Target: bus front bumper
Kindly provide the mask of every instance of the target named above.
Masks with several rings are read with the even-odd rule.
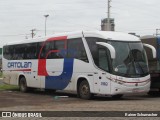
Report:
[[[124,94],[130,94],[141,93],[145,93],[149,92],[150,88],[150,82],[146,83],[146,84],[142,86],[143,85],[139,86],[138,85],[136,86],[137,85],[133,86],[128,86],[122,85],[115,83],[114,84],[111,88],[111,95]]]

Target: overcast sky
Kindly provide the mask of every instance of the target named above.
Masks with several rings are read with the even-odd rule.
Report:
[[[0,47],[7,42],[20,41],[26,38],[31,38],[31,29],[36,29],[35,33],[37,33],[35,37],[44,36],[45,17],[44,16],[45,14],[49,14],[49,17],[47,19],[47,36],[59,32],[69,31],[90,30],[101,30],[100,24],[101,26],[101,19],[107,17],[107,0],[0,0]],[[115,19],[115,30],[128,33],[129,32],[134,32],[140,35],[150,35],[155,34],[157,28],[160,29],[160,15],[159,17],[160,0],[112,0],[111,5],[111,17]]]

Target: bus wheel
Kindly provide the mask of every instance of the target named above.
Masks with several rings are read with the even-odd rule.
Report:
[[[119,99],[124,95],[120,94],[117,94],[119,95],[113,95],[112,98],[115,99]]]
[[[20,77],[19,85],[20,91],[23,92],[27,92],[28,88],[27,85],[26,80],[23,76],[21,79]]]
[[[79,90],[78,88],[79,92],[78,90],[79,95],[78,96],[83,99],[88,99],[86,100],[91,99],[92,95],[90,92],[90,88],[88,82],[85,80],[81,82],[79,86]]]

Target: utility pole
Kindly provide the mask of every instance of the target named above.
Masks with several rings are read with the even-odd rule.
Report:
[[[34,31],[37,31],[35,30],[37,29],[32,29],[31,32],[32,39],[35,35]]]
[[[111,28],[110,23],[110,11],[111,5],[110,7],[111,0],[108,0],[108,12],[107,25],[108,23],[107,27],[107,31],[111,31],[111,29],[110,26]]]
[[[46,27],[47,17],[49,17],[48,13],[47,15],[44,15],[45,19],[45,37],[46,35]]]

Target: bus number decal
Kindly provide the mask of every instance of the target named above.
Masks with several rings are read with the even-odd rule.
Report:
[[[106,82],[101,82],[101,85],[104,86],[108,86],[108,83]]]

